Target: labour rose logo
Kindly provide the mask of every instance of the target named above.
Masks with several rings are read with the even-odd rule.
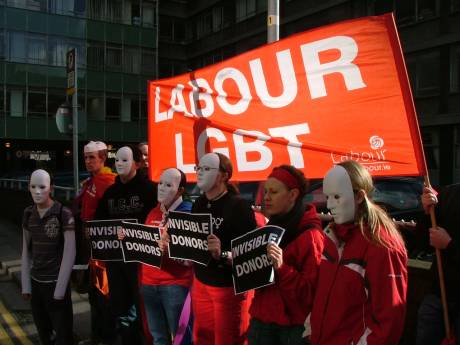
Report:
[[[376,150],[382,148],[384,145],[384,140],[378,136],[376,135],[370,137],[369,142],[372,149]]]

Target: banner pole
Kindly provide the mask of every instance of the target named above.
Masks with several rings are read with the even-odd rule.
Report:
[[[441,299],[443,311],[443,315],[446,338],[449,339],[451,338],[450,322],[448,313],[448,309],[446,292],[444,275],[442,262],[442,258],[440,249],[435,248],[437,263],[438,276],[441,295]],[[433,228],[437,228],[437,223],[435,214],[435,210],[434,206],[430,206],[430,214],[431,224]],[[427,173],[424,177],[425,185],[429,188],[431,188],[430,179]]]

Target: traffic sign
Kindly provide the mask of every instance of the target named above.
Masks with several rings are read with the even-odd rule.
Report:
[[[75,93],[76,67],[76,53],[75,49],[72,49],[67,52],[66,57],[66,62],[67,82],[67,86],[66,91],[67,95],[72,95]]]

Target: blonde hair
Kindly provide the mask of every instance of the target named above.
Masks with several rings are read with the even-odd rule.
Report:
[[[367,238],[372,242],[389,249],[404,250],[404,242],[394,222],[381,207],[374,203],[369,197],[374,188],[372,178],[365,167],[353,160],[348,160],[338,164],[346,170],[350,178],[353,190],[356,192],[363,191],[363,202],[358,206],[355,221],[359,226],[363,236]],[[368,232],[364,230],[368,227]]]

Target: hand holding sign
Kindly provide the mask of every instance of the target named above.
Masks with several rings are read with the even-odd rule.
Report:
[[[208,244],[208,248],[211,255],[215,260],[219,260],[221,255],[221,244],[220,240],[216,235],[212,234],[209,234],[207,238]]]
[[[159,241],[158,242],[159,247],[163,255],[168,254],[168,245],[170,241],[170,237],[169,235],[166,227],[165,227],[163,228],[162,229],[162,233]]]
[[[272,242],[267,245],[267,255],[268,257],[271,261],[275,270],[279,269],[282,266],[283,262],[283,251],[276,243]]]
[[[278,269],[283,264],[282,255],[282,251],[278,244],[280,242],[285,230],[277,226],[271,225],[256,229],[240,237],[233,239],[231,243],[232,253],[232,271],[235,293],[242,293],[249,290],[258,288],[274,283],[274,269]]]
[[[119,229],[118,228],[117,233],[118,240],[123,240],[125,238],[125,234],[123,229]]]

